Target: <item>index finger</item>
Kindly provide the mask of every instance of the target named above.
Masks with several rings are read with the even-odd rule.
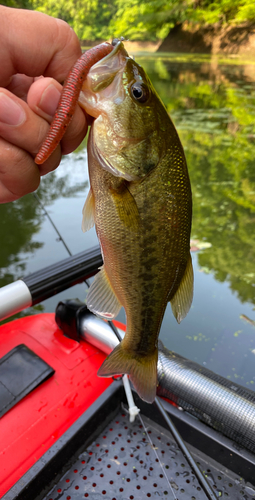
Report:
[[[73,65],[81,54],[81,50],[78,38],[70,26],[62,20],[56,19],[39,12],[12,8],[0,6],[1,31],[0,63],[1,65],[0,86],[7,87],[13,74],[22,73],[33,77],[43,75],[52,77],[58,81],[63,82]]]

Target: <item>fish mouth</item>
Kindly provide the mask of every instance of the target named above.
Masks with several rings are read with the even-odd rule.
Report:
[[[133,108],[127,88],[126,73],[127,64],[130,59],[121,40],[119,41],[111,52],[91,68],[82,90],[83,106],[80,98],[80,103],[88,115],[95,118],[91,127],[90,142],[91,152],[101,167],[112,175],[124,179],[129,182],[141,180],[154,165],[157,159],[154,154],[150,155],[147,151],[152,152],[152,142],[155,129],[149,129],[146,134],[142,126],[137,127],[129,123],[129,108],[127,112],[126,107]],[[139,160],[139,167],[136,160],[141,157],[146,162]],[[128,96],[126,103],[122,104]],[[124,116],[121,115],[124,108]]]
[[[122,41],[123,40],[118,40],[118,41],[114,46],[113,50],[109,53],[103,58],[93,65],[93,69],[97,69],[106,63],[112,58],[114,58],[117,53],[120,52],[124,57],[128,57],[129,59],[129,56],[126,50]]]
[[[93,123],[91,127],[90,136],[89,138],[90,142],[91,149],[94,156],[99,163],[103,169],[107,171],[116,177],[120,177],[128,181],[129,182],[136,181],[140,178],[134,175],[131,175],[126,172],[119,170],[110,163],[101,153],[94,139]]]
[[[101,99],[106,100],[118,99],[120,101],[124,99],[124,94],[121,90],[120,82],[121,76],[124,70],[129,57],[121,40],[119,41],[111,52],[91,67],[88,75],[83,85],[79,98],[79,103],[85,110],[88,114],[96,118],[102,113],[100,102]]]
[[[135,146],[140,142],[146,140],[149,136],[141,133],[140,137],[129,137],[125,134],[121,133],[118,127],[118,121],[116,124],[111,114],[111,105],[120,105],[124,100],[126,96],[122,78],[126,68],[127,62],[130,58],[124,47],[123,42],[119,40],[111,52],[92,66],[82,88],[79,99],[79,103],[89,117],[97,119],[101,116],[104,122],[108,122],[108,126],[111,131],[111,135],[118,145],[119,151],[127,146]]]

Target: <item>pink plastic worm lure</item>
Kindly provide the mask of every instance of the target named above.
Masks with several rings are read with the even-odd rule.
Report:
[[[71,70],[64,84],[58,106],[48,133],[35,159],[35,164],[43,164],[49,157],[56,148],[63,136],[73,116],[76,104],[84,81],[91,67],[113,50],[114,46],[106,42],[87,50],[77,61]]]

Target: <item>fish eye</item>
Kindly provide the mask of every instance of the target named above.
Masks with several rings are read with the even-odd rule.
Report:
[[[138,83],[134,83],[131,87],[131,96],[137,101],[141,103],[145,103],[148,100],[150,96],[150,91],[149,89],[146,85]]]

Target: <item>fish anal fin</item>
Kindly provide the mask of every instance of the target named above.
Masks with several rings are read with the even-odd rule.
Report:
[[[82,231],[85,232],[92,228],[95,222],[94,219],[94,197],[91,187],[90,189],[86,199],[82,212],[83,216],[82,225]]]
[[[193,274],[193,269],[191,256],[190,253],[188,259],[186,268],[179,287],[173,298],[171,299],[171,303],[172,311],[178,323],[180,323],[187,314],[191,306],[193,298],[193,283],[194,279]]]
[[[98,371],[98,376],[103,377],[110,377],[114,375],[124,374],[128,374],[139,396],[146,402],[151,403],[154,401],[156,395],[157,381],[157,366],[158,352],[156,348],[154,352],[146,356],[141,356],[128,350],[123,347],[123,342],[121,342],[106,359]]]
[[[121,305],[112,288],[104,267],[102,266],[101,270],[97,273],[93,282],[89,289],[87,297],[87,305],[88,309],[98,316],[106,319],[110,320],[116,317],[120,310]]]
[[[125,182],[123,182],[120,187],[116,191],[115,189],[111,189],[112,198],[120,219],[125,226],[130,229],[136,231],[139,229],[140,223],[140,217],[137,205],[135,200],[133,196],[130,192]]]

